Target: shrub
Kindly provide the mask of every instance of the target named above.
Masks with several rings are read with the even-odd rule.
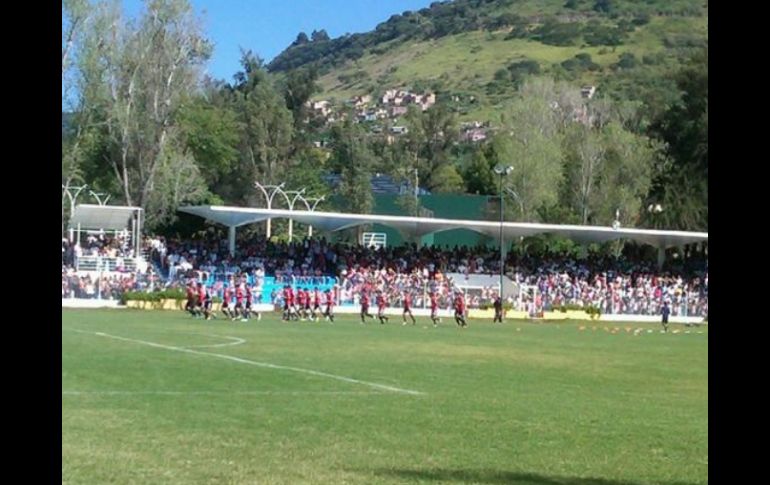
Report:
[[[186,294],[184,290],[178,289],[168,289],[159,291],[151,292],[133,291],[124,293],[121,300],[124,305],[126,301],[142,301],[159,302],[163,300],[182,300],[186,299]]]
[[[535,30],[535,40],[538,40],[544,44],[560,46],[564,46],[573,45],[574,41],[581,33],[581,26],[577,23],[560,23],[553,20],[549,20],[542,26]]]
[[[629,52],[625,52],[621,55],[617,64],[615,64],[616,68],[621,69],[629,69],[633,68],[637,66],[637,60],[634,54]]]

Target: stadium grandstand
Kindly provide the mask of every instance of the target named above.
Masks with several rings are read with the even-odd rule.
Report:
[[[214,206],[183,207],[179,210],[228,227],[228,233],[197,240],[182,240],[160,236],[137,237],[139,214],[126,208],[78,207],[70,225],[80,225],[75,240],[62,240],[62,298],[119,301],[123,292],[181,288],[191,280],[205,284],[218,297],[243,276],[256,293],[256,303],[281,306],[283,287],[332,290],[340,306],[356,306],[363,290],[382,290],[392,307],[398,307],[408,293],[416,309],[428,307],[430,293],[437,293],[440,307],[450,309],[453,292],[463,292],[470,308],[488,308],[502,292],[503,301],[511,308],[534,315],[562,307],[593,307],[608,315],[658,315],[665,301],[669,302],[673,317],[708,317],[708,234],[704,233],[617,228],[479,221]],[[500,251],[495,245],[463,246],[434,246],[420,243],[422,235],[461,228],[496,238],[502,233],[505,241],[519,242],[524,238],[550,233],[586,246],[621,239],[633,242],[617,257],[585,250],[582,255],[514,250],[507,251],[501,280]],[[325,236],[297,238],[291,243],[248,237],[237,238],[237,228],[271,219],[288,219],[320,229]],[[375,224],[391,226],[415,242],[395,245],[333,242],[334,235],[345,230]]]

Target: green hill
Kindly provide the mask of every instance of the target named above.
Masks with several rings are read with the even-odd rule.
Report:
[[[283,71],[312,65],[320,70],[322,91],[316,98],[342,101],[355,95],[379,93],[388,88],[405,87],[415,90],[429,89],[454,102],[461,119],[490,119],[495,106],[511,94],[524,76],[538,72],[579,84],[593,84],[605,91],[637,89],[641,79],[654,83],[676,66],[687,51],[707,44],[708,6],[701,0],[657,0],[635,1],[613,0],[458,0],[453,2],[436,2],[428,8],[393,16],[368,33],[344,36],[336,39],[296,42],[273,60],[268,67],[273,71]]]

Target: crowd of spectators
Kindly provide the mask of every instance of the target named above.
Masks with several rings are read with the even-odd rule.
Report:
[[[62,298],[96,299],[111,300],[119,301],[125,291],[140,291],[150,289],[152,280],[145,275],[138,275],[134,272],[126,273],[103,273],[99,276],[93,276],[86,272],[78,272],[71,268],[62,268]]]
[[[362,290],[383,291],[392,306],[399,306],[407,293],[411,295],[414,307],[427,306],[430,293],[436,291],[441,307],[450,307],[453,292],[458,289],[466,292],[469,307],[490,306],[498,294],[497,285],[471,289],[464,287],[462,277],[453,282],[447,273],[499,275],[499,252],[493,247],[419,248],[413,244],[378,249],[330,242],[324,239],[307,239],[289,244],[258,239],[239,241],[235,255],[230,255],[226,240],[214,237],[198,240],[183,240],[161,237],[151,237],[143,241],[152,259],[172,286],[192,277],[204,281],[212,274],[221,275],[220,282],[236,274],[251,274],[259,281],[266,276],[275,276],[277,281],[303,281],[312,284],[313,280],[325,276],[337,277],[340,303],[357,304]],[[506,261],[506,273],[521,291],[508,296],[506,302],[515,309],[545,311],[568,307],[593,307],[604,313],[658,315],[664,301],[668,301],[672,315],[706,316],[708,311],[708,284],[707,259],[703,250],[690,248],[680,258],[670,258],[661,271],[649,256],[633,250],[616,257],[594,252],[578,257],[564,253],[509,252]],[[96,235],[89,238],[83,250],[107,254],[119,250],[121,241]],[[81,293],[89,294],[88,280],[75,285]],[[63,264],[71,249],[62,244]]]

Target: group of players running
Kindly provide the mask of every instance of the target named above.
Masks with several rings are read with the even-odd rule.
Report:
[[[232,284],[224,290],[221,309],[222,314],[233,321],[239,320],[243,322],[248,321],[251,316],[254,289],[244,279]],[[217,316],[212,310],[212,294],[209,288],[202,283],[191,281],[186,288],[187,301],[184,309],[195,318],[204,318],[209,321]],[[261,320],[261,313],[256,313],[257,320]]]
[[[456,323],[461,327],[467,327],[466,317],[467,310],[463,293],[457,292],[453,300],[454,316]],[[382,325],[389,321],[389,317],[385,313],[388,303],[386,295],[382,290],[376,291],[377,317]],[[407,325],[407,314],[411,320],[413,326],[417,323],[411,309],[412,305],[412,296],[408,293],[404,293],[402,298],[403,308],[402,317],[403,325]],[[369,291],[365,290],[361,294],[360,302],[361,308],[360,316],[362,325],[365,321],[365,317],[374,318],[369,312],[370,298]],[[430,297],[430,304],[431,312],[430,317],[435,328],[441,320],[438,314],[438,296],[435,292],[431,292]]]
[[[299,288],[295,291],[291,286],[285,285],[283,291],[283,307],[282,320],[286,321],[293,320],[308,320],[319,321],[321,315],[327,321],[334,322],[334,315],[333,311],[334,303],[334,297],[331,290],[327,289],[322,297],[321,291],[317,288],[312,291],[307,288]],[[326,307],[322,311],[322,303]]]
[[[283,290],[283,321],[298,320],[306,320],[319,321],[321,316],[327,321],[333,322],[335,301],[332,291],[327,289],[323,294],[319,289],[299,288],[295,291],[291,286],[286,285]],[[251,316],[254,290],[245,279],[234,282],[224,290],[221,309],[222,314],[233,321],[248,321]],[[194,317],[209,320],[217,316],[212,310],[212,293],[206,285],[192,281],[186,286],[187,302],[184,309]],[[457,292],[453,300],[454,317],[459,327],[467,327],[466,317],[467,309],[463,293]],[[383,290],[376,290],[377,317],[383,325],[390,319],[384,312],[389,303]],[[374,320],[374,315],[369,313],[371,289],[363,289],[360,299],[361,309],[360,313],[361,323],[365,323],[366,316]],[[413,326],[417,323],[412,311],[412,295],[404,292],[403,299],[402,325],[407,325],[407,314]],[[438,315],[438,295],[431,291],[430,297],[431,319],[435,327],[442,321]],[[261,320],[261,314],[256,312],[257,319]]]

